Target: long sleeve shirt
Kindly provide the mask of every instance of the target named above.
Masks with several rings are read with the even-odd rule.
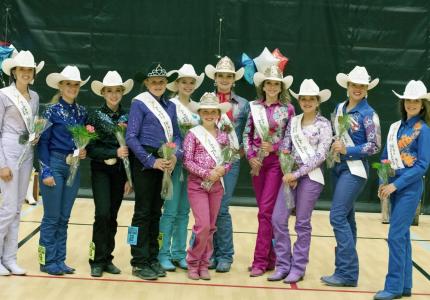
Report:
[[[304,163],[301,158],[292,141],[291,132],[291,122],[289,122],[286,131],[285,136],[280,146],[280,150],[289,150],[295,161],[298,166],[297,170],[293,172],[293,176],[297,179],[307,174],[311,171],[320,166],[325,160],[331,144],[332,138],[332,130],[330,122],[325,118],[318,113],[312,125],[302,127],[302,132],[307,139],[315,154],[307,163]]]
[[[28,132],[24,121],[18,109],[8,97],[0,91],[0,135],[11,134],[16,135],[18,140],[19,136]],[[37,93],[33,91],[29,90],[30,96],[29,102],[32,112],[33,117],[37,114],[38,110],[39,102],[39,97]],[[7,163],[5,154],[5,150],[2,143],[0,141],[0,168],[7,167]]]
[[[279,102],[267,106],[264,100],[256,100],[252,105],[264,105],[269,125],[269,129],[272,133],[271,138],[271,142],[273,146],[274,152],[277,152],[280,144],[284,136],[288,121],[295,115],[294,107],[290,103],[286,104],[282,104]],[[262,141],[255,127],[252,115],[252,111],[250,111],[244,131],[243,138],[244,149],[248,160],[257,156],[258,150],[260,148]]]
[[[355,107],[348,112],[345,111],[348,104],[348,100],[343,108],[343,114],[348,113],[351,119],[351,126],[348,132],[355,146],[350,147],[346,147],[346,155],[340,155],[341,160],[357,160],[366,158],[379,152],[381,148],[381,132],[379,118],[375,111],[368,103],[366,98],[358,103]],[[335,110],[335,114],[338,108],[338,105]],[[333,130],[334,128],[334,122],[333,125]]]
[[[126,139],[127,144],[139,161],[143,164],[144,168],[153,168],[156,158],[153,154],[148,152],[144,147],[149,147],[155,149],[159,149],[163,144],[167,142],[162,125],[158,119],[145,104],[141,101],[134,99],[131,104]],[[181,159],[183,154],[181,147],[181,139],[178,124],[175,104],[174,104],[163,96],[158,101],[169,116],[171,120],[173,129],[173,141],[176,145],[176,152],[175,154],[178,159]]]
[[[397,134],[397,142],[400,154],[400,156],[405,168],[396,170],[395,176],[389,180],[396,186],[397,190],[403,189],[415,181],[420,180],[426,173],[430,163],[430,153],[429,149],[430,141],[430,128],[419,116],[415,116],[406,121],[402,121]],[[388,158],[387,147],[386,145],[381,156],[381,160],[384,160]]]
[[[89,145],[86,147],[88,155],[91,159],[102,161],[117,157],[117,150],[120,146],[114,132],[119,123],[123,123],[127,124],[128,120],[128,114],[120,105],[116,112],[112,111],[105,103],[101,107],[89,113],[87,124],[93,125],[98,135],[97,139],[91,141]]]
[[[212,170],[217,166],[216,163],[195,135],[191,131],[186,135],[183,146],[184,152],[184,166],[191,174],[203,179],[208,179]],[[221,147],[228,145],[229,143],[228,135],[224,131],[217,130],[217,135],[216,139]],[[231,168],[231,164],[224,165],[227,173]]]
[[[231,122],[233,123],[236,134],[237,135],[240,147],[242,147],[243,138],[242,138],[250,108],[249,101],[244,98],[239,96],[233,92],[231,92],[231,97],[229,101],[232,105],[232,117]]]
[[[76,147],[71,134],[68,129],[69,126],[80,125],[85,125],[87,118],[87,112],[85,108],[75,102],[71,105],[61,98],[58,103],[48,106],[43,115],[43,117],[49,120],[52,124],[41,136],[38,144],[38,148],[39,159],[41,163],[41,175],[42,179],[53,176],[50,167],[50,152],[55,151],[66,155],[72,153],[76,148]]]

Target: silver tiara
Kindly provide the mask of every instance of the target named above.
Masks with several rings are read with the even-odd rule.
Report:
[[[147,74],[147,77],[153,77],[162,76],[166,76],[167,74],[166,70],[164,68],[163,69],[159,63],[157,66],[157,67]]]

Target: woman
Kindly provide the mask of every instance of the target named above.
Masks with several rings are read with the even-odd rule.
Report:
[[[76,102],[80,89],[90,79],[82,80],[79,69],[75,66],[67,66],[59,73],[52,73],[47,76],[46,81],[48,86],[59,91],[53,98],[53,104],[48,107],[43,116],[53,124],[41,136],[38,148],[41,169],[40,182],[40,187],[43,200],[44,213],[40,229],[39,256],[40,270],[51,275],[73,274],[75,269],[65,264],[66,256],[67,233],[68,223],[73,205],[80,185],[80,172],[78,171],[71,186],[66,184],[69,175],[70,163],[77,155],[81,160],[86,158],[86,149],[76,149],[72,136],[68,129],[69,126],[84,125],[87,118],[87,110]]]
[[[205,93],[201,98],[196,111],[199,115],[202,121],[202,125],[192,128],[184,140],[184,166],[189,171],[188,184],[188,192],[190,204],[195,220],[195,224],[193,227],[193,234],[191,239],[187,257],[188,269],[188,278],[195,280],[201,279],[206,280],[210,280],[210,275],[208,271],[209,262],[213,249],[213,235],[216,230],[216,219],[221,203],[221,199],[224,192],[224,183],[222,178],[229,170],[232,165],[222,163],[223,158],[221,153],[222,147],[229,146],[228,134],[218,129],[216,124],[222,114],[228,111],[231,107],[231,103],[224,103],[220,104],[217,96],[213,93]],[[204,186],[208,180],[211,186]]]
[[[388,159],[395,172],[394,176],[390,178],[388,184],[381,184],[378,191],[379,199],[391,199],[391,209],[390,226],[388,236],[389,257],[388,268],[388,273],[386,277],[384,290],[375,294],[374,299],[384,300],[401,298],[403,296],[411,296],[412,282],[412,255],[410,235],[410,227],[415,216],[415,212],[423,193],[423,177],[428,169],[430,162],[430,152],[427,148],[430,144],[430,95],[422,81],[411,80],[407,85],[403,95],[393,93],[400,99],[401,120],[391,124],[387,139],[387,143],[381,156],[381,160]]]
[[[364,188],[368,177],[368,166],[367,157],[379,152],[381,143],[379,119],[377,114],[367,101],[368,91],[372,89],[379,83],[379,79],[371,80],[366,68],[357,66],[349,74],[339,73],[336,78],[338,84],[347,90],[348,99],[337,106],[334,113],[335,117],[333,125],[336,135],[336,139],[331,148],[332,153],[340,156],[340,160],[335,164],[332,172],[334,188],[330,217],[330,222],[333,228],[337,244],[335,251],[335,270],[333,275],[320,277],[322,281],[329,286],[357,286],[359,271],[358,258],[356,247],[357,232],[355,218],[355,202]],[[345,133],[339,131],[343,127],[346,122],[349,128]]]
[[[95,94],[104,98],[105,102],[102,106],[89,115],[88,124],[92,125],[98,134],[99,138],[88,145],[87,149],[88,155],[91,159],[91,178],[95,209],[95,219],[93,227],[93,235],[90,254],[91,277],[101,277],[104,271],[111,274],[118,274],[122,271],[112,263],[113,257],[112,253],[115,246],[115,236],[117,229],[117,216],[124,194],[128,194],[131,190],[131,186],[127,179],[126,173],[124,168],[123,159],[128,157],[128,148],[119,144],[115,133],[121,125],[127,127],[128,115],[121,105],[122,97],[130,92],[133,86],[132,78],[124,82],[117,71],[108,71],[102,82],[96,80],[91,83],[91,89]]]
[[[173,188],[173,197],[170,201],[165,201],[164,206],[163,213],[160,220],[160,233],[162,236],[162,244],[158,256],[159,261],[163,269],[167,271],[173,271],[176,269],[175,264],[183,269],[187,269],[186,254],[187,229],[189,217],[189,203],[186,188],[184,184],[187,180],[187,172],[184,171],[182,162],[178,162],[172,174]],[[184,138],[187,131],[199,123],[199,116],[192,112],[197,104],[191,100],[191,94],[202,84],[204,77],[204,73],[197,75],[192,65],[188,64],[184,64],[179,70],[170,71],[167,75],[177,74],[177,80],[166,85],[168,89],[176,94],[170,101],[176,104],[177,117],[182,139]]]
[[[259,99],[250,104],[251,109],[243,136],[243,142],[247,158],[251,167],[252,181],[255,192],[258,209],[258,223],[259,223],[253,262],[249,272],[251,277],[262,276],[266,271],[274,268],[275,262],[275,255],[272,243],[272,215],[278,193],[282,180],[282,174],[277,153],[289,120],[295,115],[294,108],[290,103],[288,89],[291,85],[293,80],[292,76],[283,77],[282,73],[277,66],[271,66],[262,73],[258,72],[254,74],[254,81]]]
[[[135,193],[135,205],[132,226],[136,228],[137,234],[135,241],[131,243],[131,264],[133,268],[132,274],[142,279],[149,280],[154,280],[167,275],[158,260],[159,245],[158,241],[159,235],[159,223],[164,200],[161,196],[163,172],[173,172],[177,159],[182,157],[181,143],[177,120],[175,104],[168,100],[165,94],[168,78],[167,73],[160,63],[152,63],[146,72],[140,72],[136,74],[135,79],[138,83],[146,87],[147,91],[136,96],[132,102],[130,110],[128,127],[126,138],[127,144],[134,154],[134,161],[132,169]],[[169,142],[175,142],[176,150],[171,159],[161,158],[159,151],[160,147]]]
[[[25,148],[22,142],[28,140],[31,132],[34,118],[38,114],[39,100],[38,94],[28,88],[33,82],[37,73],[45,66],[43,61],[36,65],[33,55],[30,51],[20,51],[15,57],[6,59],[2,62],[2,71],[10,77],[10,85],[0,90],[0,187],[3,199],[0,204],[0,276],[11,275],[25,275],[26,271],[17,264],[18,236],[21,207],[26,195],[33,164],[33,151],[26,151],[22,165],[18,167],[18,160]],[[31,141],[34,145],[37,140]]]
[[[205,66],[205,72],[208,77],[213,80],[216,88],[216,93],[221,103],[227,102],[231,104],[231,109],[221,116],[218,127],[227,132],[231,143],[233,147],[240,151],[242,158],[244,153],[242,143],[242,137],[246,121],[249,111],[249,102],[245,99],[237,95],[233,90],[236,81],[240,80],[244,74],[243,67],[236,71],[233,62],[229,57],[225,56],[219,60],[215,67],[211,65]],[[225,178],[225,192],[222,199],[219,213],[216,224],[217,230],[214,235],[214,250],[209,269],[216,269],[217,272],[229,272],[233,261],[234,250],[232,220],[229,210],[229,206],[239,177],[240,159],[232,164],[232,168]]]
[[[280,147],[280,151],[288,150],[298,167],[295,171],[284,175],[283,180],[274,209],[272,220],[275,243],[274,249],[276,254],[276,271],[268,277],[268,281],[277,281],[285,278],[284,283],[295,283],[303,278],[309,259],[309,253],[311,238],[311,220],[312,212],[324,185],[324,178],[320,167],[326,157],[331,144],[332,132],[330,122],[319,114],[319,105],[330,98],[331,94],[329,90],[321,90],[312,79],[305,79],[301,84],[299,94],[289,91],[298,101],[303,113],[292,118],[288,125],[284,139]],[[288,226],[288,222],[291,212],[286,206],[286,200],[284,196],[284,185],[289,185],[294,192],[294,200],[296,211],[295,230],[297,234],[297,239],[294,245],[294,251],[292,251]]]

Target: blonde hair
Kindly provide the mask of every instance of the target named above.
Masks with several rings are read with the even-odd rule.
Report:
[[[61,95],[59,90],[51,99],[50,103],[53,104],[58,103],[60,98],[61,98]]]

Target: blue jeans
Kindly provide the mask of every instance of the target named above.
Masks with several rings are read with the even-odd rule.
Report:
[[[178,162],[172,174],[173,188],[173,196],[171,200],[164,201],[164,209],[160,221],[160,231],[163,235],[163,241],[158,256],[159,260],[167,259],[178,260],[185,259],[186,255],[187,228],[188,224],[190,207],[188,199],[187,186],[187,173],[183,168],[183,163]]]
[[[224,177],[225,192],[221,201],[221,205],[220,210],[218,214],[216,224],[217,230],[215,233],[213,243],[214,241],[214,252],[213,256],[217,262],[225,262],[232,263],[233,261],[234,250],[233,241],[233,232],[231,216],[229,212],[229,206],[236,186],[240,168],[240,160],[239,160],[232,164],[231,170]]]
[[[423,193],[423,184],[422,180],[418,180],[404,189],[396,191],[391,195],[391,209],[390,226],[388,236],[389,256],[388,273],[386,277],[385,286],[384,290],[394,294],[402,294],[403,290],[412,288],[412,258],[411,251],[410,228],[414,218],[416,209]]]
[[[356,249],[357,233],[355,218],[355,202],[361,193],[365,186],[367,179],[351,174],[351,173],[345,160],[340,163],[335,165],[333,172],[333,182],[334,190],[330,215],[330,222],[333,228],[337,244],[335,251],[335,270],[334,274],[344,280],[350,282],[357,282],[359,274],[359,263]],[[368,163],[364,162],[367,175],[368,173]]]
[[[49,266],[53,264],[60,264],[64,262],[66,258],[67,233],[68,223],[73,205],[79,188],[80,180],[80,171],[77,172],[73,185],[70,187],[65,184],[69,175],[69,166],[65,161],[65,155],[55,152],[51,152],[50,162],[50,166],[55,182],[55,186],[51,187],[44,185],[40,178],[40,185],[43,202],[44,214],[40,229],[40,240],[39,244],[45,248],[45,266]]]

